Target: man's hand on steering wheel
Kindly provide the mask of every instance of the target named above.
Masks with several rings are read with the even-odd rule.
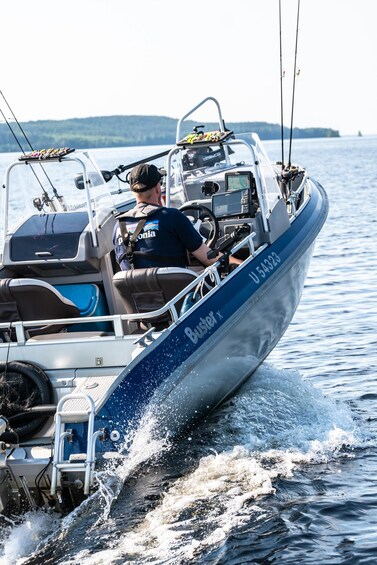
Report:
[[[220,233],[218,220],[210,209],[203,205],[195,204],[185,204],[178,209],[185,214],[192,222],[194,226],[202,237],[207,239],[205,240],[206,245],[211,248],[215,245]],[[209,224],[209,234],[206,224]]]

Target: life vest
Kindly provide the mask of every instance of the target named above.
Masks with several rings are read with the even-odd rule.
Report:
[[[162,209],[158,204],[148,204],[141,202],[131,209],[118,216],[119,226],[120,231],[126,250],[123,256],[118,261],[122,261],[125,257],[133,270],[134,268],[134,259],[135,255],[144,255],[151,259],[156,259],[161,262],[161,266],[177,266],[177,258],[162,254],[154,255],[153,253],[142,251],[135,251],[135,247],[138,236],[143,229],[146,222],[150,216]],[[127,228],[127,220],[137,220],[138,222],[134,232],[130,234]]]

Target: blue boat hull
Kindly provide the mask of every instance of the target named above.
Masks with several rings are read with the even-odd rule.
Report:
[[[327,216],[328,204],[326,194],[320,186],[313,183],[311,199],[285,233],[255,258],[238,267],[213,294],[209,294],[199,307],[191,309],[176,325],[162,333],[160,337],[125,368],[118,380],[119,384],[109,398],[97,417],[96,426],[119,430],[122,442],[125,433],[138,425],[143,414],[150,411],[156,417],[156,429],[168,431],[174,434],[204,418],[244,383],[274,348],[288,327],[300,300],[316,238]],[[97,446],[103,451],[118,449],[117,442],[105,442]],[[84,441],[85,425],[80,425],[77,432]]]

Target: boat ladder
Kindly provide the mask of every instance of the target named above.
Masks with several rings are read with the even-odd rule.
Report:
[[[55,441],[54,454],[52,466],[51,485],[50,491],[51,495],[55,495],[57,491],[61,486],[62,473],[84,472],[84,494],[88,495],[93,484],[94,480],[95,452],[95,446],[96,440],[105,432],[101,429],[94,433],[95,404],[93,400],[90,396],[83,394],[66,394],[58,403],[55,418]],[[83,421],[83,417],[88,423],[87,442],[87,449],[86,453],[76,455],[68,460],[64,460],[64,449],[65,441],[69,441],[72,436],[72,430],[65,429],[65,424],[79,420]],[[84,409],[80,410],[64,410],[64,405],[68,402],[77,400],[84,401]]]

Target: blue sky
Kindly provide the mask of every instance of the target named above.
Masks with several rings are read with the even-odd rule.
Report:
[[[203,98],[210,95],[219,98],[226,121],[280,121],[278,0],[66,0],[62,2],[19,0],[1,3],[2,32],[0,38],[1,61],[0,86],[19,121],[121,114],[163,115],[178,118]],[[377,134],[377,75],[376,70],[377,36],[375,29],[377,18],[377,0],[301,0],[297,67],[300,73],[296,81],[294,124],[300,127],[332,127],[344,134]],[[285,124],[290,124],[297,0],[281,0],[283,16],[283,49]]]

